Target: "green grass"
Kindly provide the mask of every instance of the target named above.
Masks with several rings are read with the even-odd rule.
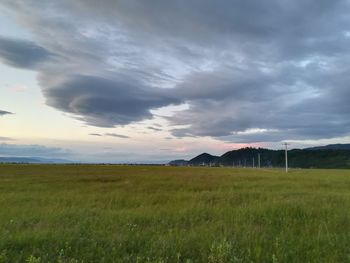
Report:
[[[293,170],[287,175],[281,170],[216,168],[99,166],[49,165],[0,165],[0,262],[194,262],[350,262],[350,170]]]

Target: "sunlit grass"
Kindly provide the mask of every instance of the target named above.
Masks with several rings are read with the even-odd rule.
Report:
[[[0,165],[0,262],[283,262],[350,262],[350,170],[293,170],[287,175],[281,170],[216,168],[100,166],[48,165]]]

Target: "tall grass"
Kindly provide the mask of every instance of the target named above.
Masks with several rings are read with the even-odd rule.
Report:
[[[191,262],[350,262],[350,170],[293,170],[287,175],[281,170],[217,168],[100,166],[88,165],[0,165],[0,262]]]

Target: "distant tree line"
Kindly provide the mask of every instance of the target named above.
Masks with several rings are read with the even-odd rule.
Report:
[[[284,167],[285,163],[285,154],[284,150],[273,150],[261,148],[252,148],[244,148],[227,152],[221,156],[216,156],[204,153],[188,161],[184,160],[176,160],[169,163],[170,165],[209,166],[224,166],[247,167],[258,167],[259,163],[261,167]],[[350,150],[336,149],[294,149],[288,151],[288,155],[289,167],[294,168],[350,168]]]

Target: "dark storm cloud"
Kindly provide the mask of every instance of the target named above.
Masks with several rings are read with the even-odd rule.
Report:
[[[13,114],[12,112],[4,111],[5,110],[0,110],[0,116],[6,115]]]
[[[237,142],[272,141],[287,139],[314,139],[338,137],[349,134],[350,128],[349,78],[350,66],[350,4],[347,0],[253,1],[204,0],[144,1],[138,0],[102,1],[97,5],[93,0],[61,1],[47,1],[39,3],[35,1],[5,0],[2,4],[16,16],[19,23],[32,32],[38,44],[16,41],[17,53],[7,45],[0,53],[3,59],[12,65],[39,69],[39,80],[48,105],[71,114],[91,125],[105,127],[128,124],[153,117],[152,110],[171,105],[186,103],[189,108],[166,118],[174,136],[209,136]],[[61,60],[50,61],[49,66],[38,68],[36,64],[48,58],[47,50],[57,54]]]
[[[74,1],[73,8],[81,15],[86,17],[92,15],[108,22],[110,18],[118,17],[118,21],[130,30],[132,35],[135,31],[140,35],[140,32],[153,34],[161,37],[166,36],[180,37],[187,41],[204,41],[203,45],[211,41],[222,42],[222,37],[242,36],[244,41],[250,38],[255,40],[261,38],[269,40],[273,37],[283,37],[289,34],[298,33],[308,37],[321,34],[312,30],[316,28],[332,32],[334,24],[339,25],[347,14],[348,1],[329,1],[325,0],[317,1],[312,0],[300,1],[282,1],[278,0],[260,1],[249,0],[245,1],[235,0],[231,1],[223,0],[214,1],[208,0],[177,0],[169,2],[158,0],[150,2],[137,0],[103,1],[97,7],[93,0]],[[293,32],[287,32],[288,28]]]
[[[179,89],[184,96],[191,98],[195,92],[197,86],[201,94],[191,103],[189,109],[167,118],[173,125],[187,125],[187,127],[173,129],[172,134],[179,137],[192,136],[210,136],[228,138],[233,141],[238,142],[278,141],[286,138],[291,139],[316,139],[337,137],[349,134],[350,128],[350,109],[348,101],[349,94],[347,69],[336,69],[320,75],[320,68],[305,68],[301,70],[293,66],[284,68],[280,67],[279,72],[260,74],[247,71],[241,76],[223,77],[217,78],[218,72],[210,76],[192,78],[186,85],[194,88],[188,90],[181,88]]]
[[[0,58],[5,63],[12,66],[22,68],[35,69],[40,63],[44,62],[49,59],[51,55],[48,51],[32,42],[23,40],[5,38],[0,36]]]
[[[172,98],[165,93],[164,90],[158,89],[147,90],[147,88],[140,85],[133,85],[129,82],[122,82],[119,80],[113,80],[100,77],[76,75],[59,85],[48,89],[44,89],[44,94],[47,100],[47,104],[54,107],[75,115],[89,124],[102,127],[112,127],[117,124],[121,125],[128,124],[134,121],[139,121],[152,117],[150,110],[174,103],[179,103],[179,100]]]

